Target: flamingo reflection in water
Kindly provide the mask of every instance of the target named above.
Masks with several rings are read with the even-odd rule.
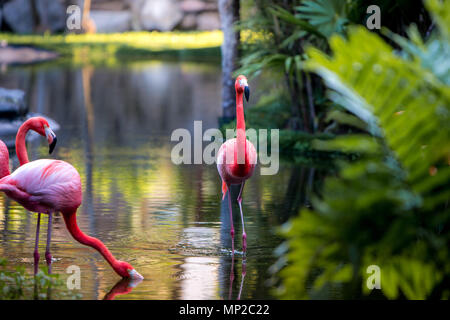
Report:
[[[117,296],[129,294],[142,280],[142,279],[123,278],[117,282],[108,293],[104,296],[103,300],[114,300]]]
[[[244,282],[246,274],[246,259],[242,257],[241,272],[241,280],[238,294],[236,299],[239,300],[241,299],[241,296]],[[235,278],[234,267],[234,263],[235,257],[233,252],[232,257],[232,259],[230,273],[230,277],[229,294],[228,299],[232,301],[232,296],[234,280]]]
[[[236,274],[235,270],[236,266],[235,261],[241,259],[241,279],[239,285],[239,290],[236,299],[239,300],[241,299],[246,273],[246,265],[247,263],[246,258],[243,252],[236,251],[232,249],[231,251],[231,261],[228,282],[229,280],[228,291],[228,300],[233,300],[233,288],[235,284]],[[221,206],[221,233],[220,231],[221,245],[223,247],[229,247],[230,241],[233,245],[234,240],[229,232],[231,223],[232,223],[228,214],[230,211],[229,207],[233,203],[230,201],[222,201]],[[236,193],[240,192],[240,188],[234,188],[237,186],[232,186],[228,191],[228,196],[232,199],[236,199]],[[229,257],[228,255],[221,258],[223,265],[229,265]],[[223,292],[223,296],[225,299],[225,292]],[[230,253],[228,250],[224,252]]]

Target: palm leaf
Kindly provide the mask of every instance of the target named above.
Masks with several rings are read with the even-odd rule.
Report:
[[[347,16],[347,1],[343,0],[306,0],[308,1],[303,1],[301,6],[296,7],[297,13],[295,16],[300,19],[307,21],[313,26],[317,27],[319,32],[327,37],[336,32],[338,33],[342,33],[346,24],[349,22]]]
[[[295,25],[299,27],[303,30],[320,38],[326,38],[326,36],[309,23],[305,21],[300,19],[286,10],[281,7],[277,6],[272,6],[274,7],[268,8],[269,12],[283,20],[293,25]]]
[[[322,76],[330,89],[329,98],[375,128],[376,135],[347,135],[328,141],[314,141],[315,147],[324,150],[335,150],[359,154],[359,160],[350,163],[341,161],[339,177],[330,177],[325,182],[321,197],[312,200],[314,211],[306,209],[284,227],[283,233],[288,239],[288,249],[281,254],[279,263],[284,265],[278,273],[284,281],[277,292],[283,299],[313,298],[328,288],[339,287],[344,294],[349,287],[353,293],[357,284],[365,294],[371,294],[365,284],[367,265],[380,265],[382,276],[381,289],[386,297],[394,299],[403,296],[413,299],[436,297],[447,298],[449,293],[444,284],[450,279],[450,234],[448,230],[450,222],[449,200],[450,196],[450,90],[444,78],[423,63],[421,44],[415,40],[407,56],[397,53],[378,36],[362,27],[349,28],[348,41],[334,35],[329,42],[334,56],[329,56],[315,49],[308,50],[310,60],[305,62],[306,68]],[[450,4],[433,0],[427,3],[440,27],[448,23]],[[448,42],[448,29],[434,35],[439,42]]]
[[[450,135],[450,90],[440,79],[417,63],[411,63],[395,55],[392,49],[383,42],[378,36],[367,31],[363,28],[351,28],[348,41],[337,37],[331,39],[331,47],[336,54],[331,58],[316,50],[312,49],[308,53],[312,59],[307,65],[323,77],[328,85],[333,91],[330,95],[331,99],[342,105],[368,123],[373,123],[382,128],[382,133],[388,145],[407,173],[408,181],[414,189],[415,184],[425,181],[436,181],[437,185],[432,186],[431,190],[442,187],[441,183],[435,175],[430,175],[430,168],[436,168],[443,175],[447,177],[449,169],[447,160],[450,156],[450,143],[448,139]],[[434,152],[422,152],[425,146]],[[440,128],[438,133],[435,128]]]

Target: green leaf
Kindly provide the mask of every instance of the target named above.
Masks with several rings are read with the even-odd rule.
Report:
[[[450,292],[444,287],[450,276],[450,235],[448,231],[450,220],[449,196],[450,156],[450,90],[445,75],[447,51],[436,49],[447,46],[450,2],[429,0],[427,5],[439,26],[429,43],[424,41],[410,28],[410,40],[394,36],[405,50],[398,53],[376,34],[363,27],[348,28],[348,39],[335,35],[330,38],[331,56],[310,48],[307,53],[310,59],[303,63],[305,68],[320,75],[329,87],[328,97],[348,112],[329,114],[328,118],[352,122],[357,118],[366,123],[370,135],[365,133],[341,136],[326,141],[314,140],[313,146],[321,150],[343,151],[358,154],[354,161],[339,161],[339,173],[326,179],[320,196],[311,197],[312,209],[304,209],[290,221],[290,229],[282,231],[288,242],[285,265],[279,273],[283,281],[277,295],[287,299],[312,298],[330,298],[327,294],[337,288],[339,293],[353,292],[356,284],[367,295],[372,293],[365,284],[367,265],[380,266],[382,295],[390,299],[405,298],[413,299],[448,298]],[[306,10],[325,13],[329,11],[319,7],[323,1],[313,1]],[[441,69],[433,63],[433,59],[442,63]]]
[[[297,13],[295,17],[308,21],[311,25],[316,27],[319,32],[327,37],[331,36],[334,33],[343,33],[346,25],[349,21],[347,17],[347,1],[343,0],[306,0],[308,1],[303,1],[301,6],[296,7]]]

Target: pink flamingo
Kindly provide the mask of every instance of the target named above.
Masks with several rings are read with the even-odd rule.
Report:
[[[217,168],[222,180],[222,186],[223,200],[231,185],[236,184],[240,185],[240,191],[237,200],[240,210],[242,224],[243,250],[245,253],[247,247],[243,213],[242,210],[242,194],[245,182],[248,179],[252,176],[257,160],[257,154],[254,146],[246,137],[243,103],[243,94],[248,102],[250,92],[247,80],[245,76],[241,75],[235,80],[236,102],[236,123],[237,137],[229,140],[222,144],[218,152],[217,159]],[[230,233],[232,238],[232,250],[234,253],[234,231],[232,210],[231,203],[231,195],[229,191],[228,198],[228,203],[231,227]]]
[[[76,241],[94,248],[105,258],[118,275],[125,278],[144,279],[129,263],[117,260],[100,240],[86,235],[78,227],[76,219],[76,212],[82,201],[81,179],[76,169],[66,161],[43,159],[29,162],[25,144],[25,138],[28,131],[32,130],[47,138],[49,145],[49,154],[53,151],[57,140],[47,121],[41,117],[35,117],[29,119],[20,127],[16,137],[16,152],[21,166],[10,174],[9,167],[9,154],[6,146],[0,139],[0,190],[28,210],[38,214],[34,254],[35,270],[36,274],[39,260],[38,245],[41,213],[48,214],[48,222],[47,243],[45,255],[48,266],[51,267],[52,258],[50,251],[52,216],[53,212],[61,212],[65,221],[67,228]]]

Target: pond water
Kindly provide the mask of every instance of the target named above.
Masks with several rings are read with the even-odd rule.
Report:
[[[287,161],[281,161],[279,172],[273,176],[261,176],[258,170],[245,186],[243,208],[246,222],[248,250],[245,258],[239,251],[232,257],[227,201],[221,202],[221,183],[215,165],[176,165],[171,162],[170,153],[174,143],[170,141],[171,132],[179,127],[192,130],[194,120],[203,120],[203,130],[217,127],[220,114],[220,70],[216,65],[203,63],[147,61],[116,68],[44,66],[5,68],[0,74],[0,87],[24,89],[27,93],[30,111],[45,115],[59,123],[58,144],[53,157],[67,161],[74,165],[82,177],[83,203],[78,212],[78,222],[83,232],[101,239],[117,258],[130,263],[146,278],[129,293],[115,296],[115,299],[273,299],[269,268],[276,260],[274,250],[282,241],[275,230],[308,201],[308,194],[321,170],[295,165]],[[56,258],[52,271],[67,280],[66,269],[73,264],[81,269],[81,293],[83,299],[104,299],[110,291],[120,293],[120,279],[96,251],[78,243],[71,238],[60,215],[56,215],[53,224],[52,255]],[[33,269],[32,258],[37,214],[28,212],[2,194],[0,198],[0,257],[7,258],[12,268],[23,264],[30,275]],[[45,139],[38,139],[28,144],[30,159],[48,158]],[[238,205],[234,205],[237,251],[242,249],[240,218]],[[41,223],[40,254],[44,255],[47,224],[45,216]],[[12,160],[14,168],[18,165],[15,155]],[[45,259],[41,259],[41,267],[45,267]]]

